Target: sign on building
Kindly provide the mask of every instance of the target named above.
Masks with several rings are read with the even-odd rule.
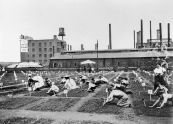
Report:
[[[28,52],[28,39],[25,39],[23,35],[23,38],[21,35],[20,44],[20,51],[23,52]]]

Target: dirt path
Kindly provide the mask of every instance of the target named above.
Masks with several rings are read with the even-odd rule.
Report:
[[[152,118],[154,117],[136,117],[136,119],[134,121],[124,120],[120,118],[119,119],[116,115],[108,114],[97,114],[74,112],[43,112],[39,111],[21,110],[0,110],[0,119],[5,119],[13,117],[18,117],[35,118],[40,119],[42,118],[54,120],[53,124],[56,124],[60,122],[67,121],[88,121],[103,122],[107,122],[115,124],[155,124],[164,124],[164,123],[168,124],[172,124],[173,122],[173,120],[170,120],[170,118],[164,117]]]
[[[102,85],[102,86],[96,89],[94,93],[91,93],[86,96],[87,97],[82,97],[79,102],[78,102],[73,106],[66,111],[70,111],[74,112],[78,110],[83,104],[89,100],[97,93],[102,89],[102,87],[106,86],[104,85]]]
[[[108,122],[116,124],[121,124],[126,123],[124,122],[131,124],[135,122],[130,122],[125,120],[121,121],[116,119],[113,115],[107,115],[91,114],[87,113],[71,112],[42,112],[38,111],[22,110],[0,110],[0,118],[7,118],[5,119],[12,117],[19,117],[36,118],[38,119],[43,118],[50,119],[56,121],[54,122],[67,120],[74,121],[91,121],[104,122]]]

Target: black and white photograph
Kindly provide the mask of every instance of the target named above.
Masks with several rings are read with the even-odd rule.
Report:
[[[0,124],[173,124],[173,25],[173,0],[0,0]]]

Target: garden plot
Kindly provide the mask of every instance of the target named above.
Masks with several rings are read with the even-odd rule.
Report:
[[[24,106],[29,104],[33,102],[35,102],[41,99],[42,98],[27,98],[23,97],[25,98],[10,98],[4,101],[0,101],[0,109],[17,109]]]
[[[94,97],[101,98],[107,98],[106,87],[107,86],[103,86],[99,92],[94,95]]]
[[[2,119],[1,118],[0,123],[3,124],[50,124],[54,121],[47,119],[38,119],[30,118],[16,117],[12,117],[14,118]]]
[[[73,89],[68,92],[68,97],[85,97],[90,93],[88,92],[87,91],[88,85],[83,84],[82,88]],[[58,96],[62,97],[65,97],[67,95],[63,94]]]
[[[14,74],[13,72],[9,72],[11,73],[6,73],[6,75],[0,80],[3,82],[3,86],[14,85],[14,84],[18,84],[22,83],[19,81],[15,81]]]
[[[9,91],[13,92],[13,90],[15,90],[23,87],[23,88],[27,86],[24,85],[12,85],[8,87],[2,87],[4,88],[0,89],[0,92]]]
[[[29,110],[38,111],[65,111],[69,108],[76,104],[80,99],[78,98],[56,98],[54,99],[49,99],[49,101],[47,101],[39,105],[34,106],[30,108],[29,109]]]
[[[134,111],[137,116],[142,115],[148,116],[159,117],[173,117],[173,109],[172,105],[165,105],[163,108],[159,109],[155,107],[153,108],[148,107],[148,106],[153,104],[153,101],[147,100],[146,99],[146,103],[147,107],[145,107],[142,101],[136,101],[138,100],[134,101],[133,102],[134,105],[133,109]]]
[[[7,96],[5,95],[9,96],[8,95],[12,96],[21,94],[25,94],[28,93],[27,89],[25,87],[21,87],[21,88],[14,89],[5,91],[4,92],[0,92],[0,96]]]
[[[111,102],[106,104],[103,107],[103,99],[92,99],[90,100],[83,105],[79,110],[78,108],[78,112],[94,113],[103,114],[113,114],[117,116],[119,118],[129,120],[134,120],[135,116],[134,111],[133,113],[133,108],[124,108],[116,106],[116,102],[118,101],[115,100]]]
[[[150,97],[147,91],[150,87],[146,87],[146,89],[143,89],[143,88],[139,82],[132,80],[130,80],[130,86],[129,86],[133,93],[132,100],[133,98],[133,106],[130,108],[124,108],[116,106],[116,102],[118,102],[115,100],[103,106],[103,104],[104,100],[101,98],[106,96],[105,88],[104,88],[97,94],[96,94],[95,98],[92,99],[88,101],[84,104],[82,106],[80,109],[78,109],[79,112],[94,113],[98,113],[115,114],[119,117],[125,119],[133,120],[136,116],[144,115],[146,116],[165,117],[172,117],[173,115],[173,109],[172,105],[166,105],[163,109],[151,108],[147,106],[154,104],[153,103],[156,98],[155,96],[152,96],[152,98],[150,102]],[[129,74],[129,78],[132,79],[134,79],[134,75],[133,74]],[[144,103],[143,98],[145,101],[146,106],[145,108]],[[140,94],[139,92],[140,90]]]
[[[151,102],[150,99],[149,94],[147,94],[147,90],[152,87],[149,87],[144,90],[140,83],[135,81],[132,81],[130,88],[131,86],[133,93],[133,103],[134,107],[133,108],[136,115],[154,116],[161,117],[172,117],[173,115],[173,109],[172,105],[166,105],[162,108],[160,109],[154,108],[156,107],[152,108],[148,107],[148,106],[153,104],[155,102],[152,100],[156,100],[156,96],[152,96]],[[146,104],[146,108],[144,105],[144,102],[141,100],[144,99]],[[132,74],[129,75],[130,77],[134,77],[134,75]],[[144,92],[141,92],[139,95],[139,91],[142,91]]]
[[[20,72],[16,72],[17,77],[19,81],[23,80],[27,81],[28,80],[28,76],[25,75]]]

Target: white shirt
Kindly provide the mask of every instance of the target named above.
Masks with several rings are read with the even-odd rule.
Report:
[[[159,75],[157,74],[163,75],[164,73],[165,71],[166,73],[166,69],[162,67],[158,67],[160,68],[155,68],[154,71],[155,75]]]
[[[122,82],[122,83],[127,84],[129,84],[128,80],[123,79]]]
[[[113,90],[114,89],[118,88],[116,87],[121,87],[121,84],[114,84]]]
[[[122,91],[120,90],[114,90],[110,93],[109,97],[111,97],[116,96],[114,97],[118,96],[122,96],[122,98],[128,98],[128,95]]]
[[[59,89],[56,85],[52,85],[50,89],[51,90],[56,91],[54,92],[59,92]]]
[[[91,90],[89,89],[96,86],[96,85],[90,82],[89,81],[89,85],[88,90]]]
[[[84,75],[82,75],[82,79],[86,79],[85,80],[88,78]]]
[[[164,97],[167,99],[169,99],[173,97],[173,94],[163,94],[163,98]]]
[[[77,86],[75,81],[74,80],[70,78],[71,79],[67,79],[65,84],[65,88],[70,89],[75,89],[79,87]]]

